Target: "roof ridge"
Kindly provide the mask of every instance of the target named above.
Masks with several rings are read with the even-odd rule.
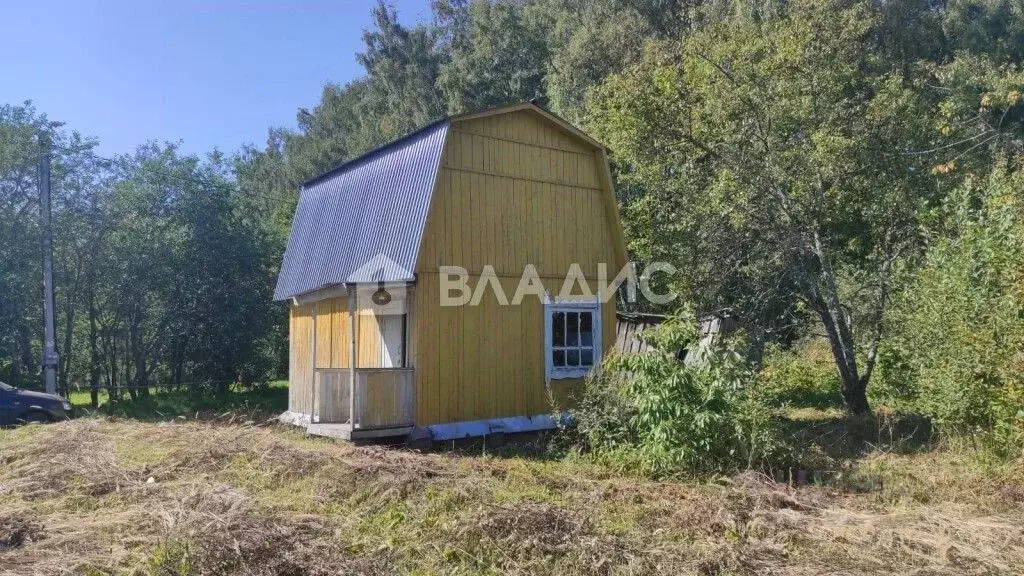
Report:
[[[515,111],[516,108],[525,109],[531,108],[559,124],[576,136],[601,149],[602,145],[570,122],[552,111],[540,105],[534,100],[514,103],[471,112],[447,115],[366,152],[324,173],[303,182],[303,187],[314,184],[367,160],[443,123],[450,123],[454,121],[460,121],[483,115]]]
[[[413,131],[370,150],[324,173],[303,182],[301,186],[304,188],[349,169],[362,162],[367,160],[376,155],[391,149],[420,134],[434,128],[451,120],[451,116],[445,116]]]

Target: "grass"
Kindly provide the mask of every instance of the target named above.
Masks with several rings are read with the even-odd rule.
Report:
[[[754,472],[713,479],[665,482],[618,472],[579,455],[552,450],[548,436],[516,437],[498,448],[481,441],[451,443],[426,454],[401,447],[357,446],[304,435],[301,430],[267,423],[267,416],[283,410],[288,390],[283,384],[225,395],[156,394],[136,403],[108,403],[68,423],[0,430],[0,575],[15,574],[560,574],[912,574],[1021,574],[1024,563],[1024,462],[987,461],[965,444],[935,445],[925,422],[888,415],[855,419],[844,417],[810,366],[785,367],[785,371],[808,375],[774,396],[786,430],[806,466],[829,471],[798,487]],[[78,407],[87,396],[71,398]]]
[[[98,409],[91,408],[91,397],[89,390],[71,391],[70,400],[78,415],[109,415],[151,422],[177,418],[208,419],[223,415],[245,419],[265,419],[281,413],[287,408],[287,381],[272,381],[268,385],[250,387],[240,391],[230,391],[220,394],[207,391],[193,392],[186,389],[174,391],[155,391],[146,397],[113,403],[105,391],[101,391]]]
[[[764,574],[889,574],[1012,574],[1024,563],[1024,462],[983,465],[960,447],[917,452],[869,451],[827,484],[793,487],[750,472],[714,481],[662,482],[614,473],[580,457],[538,457],[543,440],[531,436],[494,450],[477,443],[429,453],[377,446],[360,447],[308,437],[292,428],[188,419],[158,423],[92,416],[61,424],[0,430],[0,574],[162,574]]]

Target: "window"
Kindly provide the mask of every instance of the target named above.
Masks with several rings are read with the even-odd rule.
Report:
[[[600,305],[596,300],[587,302],[565,301],[548,301],[545,306],[546,375],[548,379],[575,378],[584,377],[592,367],[600,362],[601,351],[600,318]]]

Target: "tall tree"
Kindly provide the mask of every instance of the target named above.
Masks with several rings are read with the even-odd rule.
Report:
[[[914,81],[880,61],[871,49],[871,31],[878,18],[866,3],[800,2],[793,3],[786,17],[761,22],[741,21],[714,25],[675,44],[654,45],[642,64],[606,82],[593,105],[591,127],[614,150],[620,181],[644,191],[628,208],[633,249],[644,258],[672,260],[684,271],[675,287],[707,308],[734,307],[756,325],[778,327],[806,310],[816,318],[828,336],[849,412],[868,412],[866,390],[875,365],[889,299],[893,266],[917,240],[918,215],[935,203],[924,156],[904,152],[929,148],[935,109],[913,85]]]
[[[451,53],[450,60],[442,65],[437,83],[443,92],[449,112],[465,112],[545,97],[543,82],[549,59],[549,54],[542,23],[531,20],[523,3],[506,0],[493,2],[475,2],[471,4],[447,4],[452,13],[462,10],[464,15],[448,17],[453,22],[467,22],[465,30],[457,29],[443,49]]]
[[[423,24],[408,29],[399,23],[396,10],[381,0],[373,10],[375,28],[363,33],[364,50],[356,56],[357,60],[367,71],[366,109],[360,111],[376,121],[380,141],[393,139],[442,116],[444,111],[441,94],[436,87],[441,59],[436,47],[437,31]]]

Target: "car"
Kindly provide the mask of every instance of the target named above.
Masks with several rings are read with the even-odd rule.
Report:
[[[72,407],[69,401],[59,396],[50,394],[20,389],[0,381],[0,425],[7,426],[25,423],[46,423],[70,418],[72,411]]]

